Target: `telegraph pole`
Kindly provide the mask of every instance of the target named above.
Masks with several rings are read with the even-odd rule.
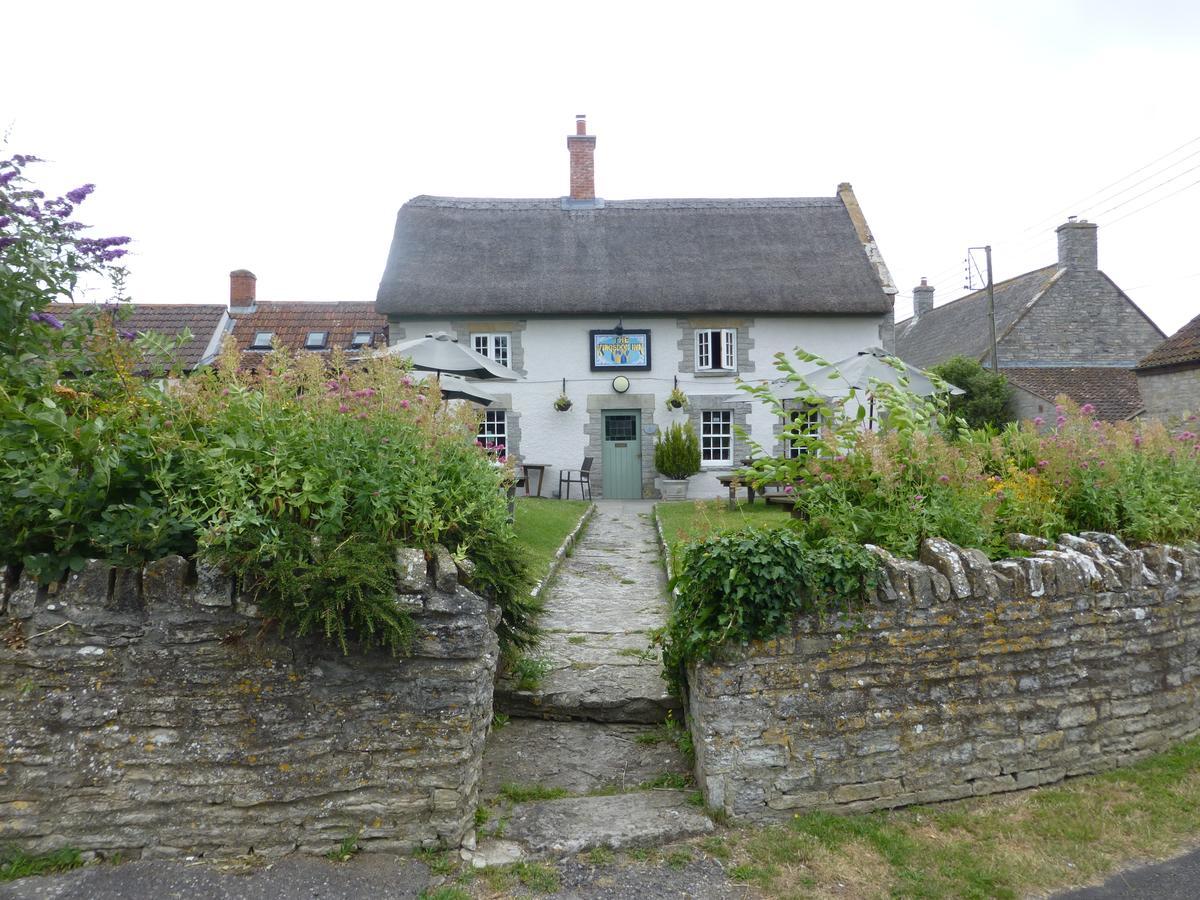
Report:
[[[986,258],[986,286],[988,294],[988,310],[990,333],[990,345],[991,367],[994,374],[999,374],[994,287],[992,256],[992,249],[990,245],[968,248],[967,274],[968,283],[967,287],[970,288],[970,269],[974,264],[970,257],[971,251],[984,250]]]

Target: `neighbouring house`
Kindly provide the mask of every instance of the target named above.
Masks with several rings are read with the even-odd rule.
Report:
[[[1166,420],[1178,419],[1191,414],[1200,413],[1200,314],[1156,347],[1138,363],[1135,371],[1146,415]]]
[[[277,346],[295,352],[311,352],[329,354],[336,347],[353,357],[387,346],[387,318],[376,312],[373,302],[259,301],[256,295],[257,279],[253,273],[243,268],[230,272],[229,313],[233,321],[232,332],[241,355],[242,368],[256,369],[265,355]]]
[[[189,332],[191,337],[178,349],[176,362],[182,371],[190,372],[212,362],[219,353],[222,340],[234,325],[225,304],[130,304],[121,304],[121,313],[116,322],[121,330],[140,334],[154,333],[173,338]],[[74,315],[114,315],[118,306],[87,303],[56,303],[49,306],[47,311],[62,319]]]
[[[1062,393],[1081,405],[1091,403],[1104,420],[1124,420],[1137,414],[1143,407],[1133,367],[1166,337],[1159,328],[1098,266],[1097,225],[1072,218],[1058,228],[1058,262],[994,285],[999,370],[1013,387],[1012,410],[1021,419],[1053,414],[1055,398]],[[977,291],[941,306],[934,306],[934,289],[923,281],[914,291],[914,315],[896,325],[896,351],[907,362],[927,369],[959,354],[980,360],[990,367],[990,331],[987,290]]]
[[[781,422],[762,405],[741,399],[735,381],[777,378],[772,356],[801,347],[830,359],[843,358],[869,346],[892,347],[894,286],[850,184],[841,184],[834,196],[810,198],[605,200],[594,193],[594,137],[579,116],[575,133],[567,138],[570,161],[569,195],[542,200],[418,196],[401,207],[375,308],[388,319],[393,344],[442,329],[513,370],[524,380],[485,385],[499,400],[485,411],[482,435],[505,444],[510,455],[530,465],[545,465],[546,494],[556,487],[558,469],[577,469],[590,457],[592,494],[613,499],[655,496],[654,435],[673,421],[691,420],[702,446],[703,474],[692,480],[692,495],[714,495],[720,488],[716,476],[733,470],[752,452],[739,427],[770,453],[782,453]],[[685,409],[669,410],[666,399],[676,387],[688,396]],[[572,402],[565,412],[554,407],[561,393]]]

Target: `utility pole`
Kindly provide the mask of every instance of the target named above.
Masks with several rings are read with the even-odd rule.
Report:
[[[968,248],[967,272],[968,288],[970,288],[970,269],[974,264],[970,257],[971,251],[984,250],[986,258],[986,286],[988,294],[988,310],[990,333],[990,345],[991,367],[994,374],[999,374],[994,287],[992,256],[992,249],[990,245],[980,247],[972,247]]]

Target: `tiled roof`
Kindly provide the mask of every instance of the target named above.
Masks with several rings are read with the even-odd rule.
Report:
[[[1136,370],[1141,372],[1164,367],[1193,368],[1200,365],[1200,316],[1199,314],[1140,361]]]
[[[987,290],[980,290],[935,308],[924,314],[896,324],[896,341],[897,355],[911,364],[921,367],[933,366],[957,354],[980,359],[990,347]],[[1001,336],[1015,323],[1034,298],[1051,286],[1059,269],[1057,265],[1051,265],[995,284],[994,288],[997,334]]]
[[[1096,408],[1096,418],[1107,421],[1122,421],[1138,413],[1143,406],[1134,370],[1116,367],[1003,367],[1000,372],[1014,385],[1052,402],[1062,393],[1081,406],[1090,403]]]
[[[264,352],[250,349],[258,333],[271,332],[272,342],[295,352],[304,350],[307,337],[311,332],[328,332],[326,349],[337,347],[347,351],[356,331],[371,331],[373,347],[385,346],[386,317],[375,312],[375,304],[370,302],[348,302],[258,301],[254,312],[233,314],[234,324],[233,335],[242,354],[242,365],[253,368]]]
[[[128,318],[122,319],[119,327],[141,333],[151,332],[173,337],[182,334],[186,328],[193,336],[179,351],[178,357],[181,367],[190,371],[207,360],[203,358],[210,344],[219,350],[219,342],[213,343],[214,332],[221,326],[227,307],[223,304],[129,304]],[[106,311],[106,307],[88,303],[73,304],[52,304],[48,311],[61,318],[81,313],[98,314]]]

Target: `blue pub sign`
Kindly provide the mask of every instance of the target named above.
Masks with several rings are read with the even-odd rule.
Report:
[[[592,371],[614,369],[623,370],[648,371],[651,367],[651,353],[650,332],[646,330],[593,330],[589,332],[590,338],[591,367]]]

